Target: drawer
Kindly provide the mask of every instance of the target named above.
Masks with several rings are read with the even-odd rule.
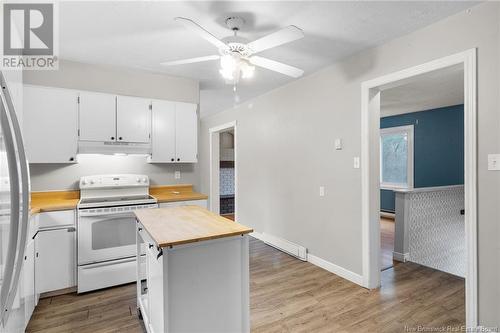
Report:
[[[44,212],[39,214],[38,219],[39,229],[51,228],[63,227],[70,226],[75,226],[75,210],[66,210],[64,211]]]
[[[159,208],[173,207],[182,206],[183,204],[182,200],[177,202],[169,202],[161,203],[159,204]]]
[[[185,201],[181,203],[184,205],[194,205],[199,206],[205,208],[207,208],[207,200],[188,200],[190,201]]]
[[[161,203],[159,204],[159,208],[173,207],[191,205],[195,205],[200,206],[204,208],[207,208],[207,200],[189,200],[187,201],[183,201],[171,202]]]

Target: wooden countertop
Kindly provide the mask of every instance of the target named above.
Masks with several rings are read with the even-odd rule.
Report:
[[[34,214],[44,212],[76,209],[76,207],[80,198],[80,191],[76,190],[69,191],[58,191],[36,192],[31,192],[31,214]],[[176,185],[156,186],[150,187],[150,194],[158,200],[158,203],[193,200],[206,200],[208,196],[193,191],[193,186],[189,184],[182,184],[180,185]]]
[[[193,191],[193,185],[187,184],[180,184],[176,185],[156,186],[150,187],[149,193],[157,199],[158,203],[167,202],[183,201],[194,200],[207,200],[209,196]]]
[[[54,191],[50,192],[32,192],[31,195],[31,210],[30,210],[32,214],[43,212],[65,210],[70,210],[75,209],[80,198],[80,191]]]
[[[151,237],[159,247],[165,247],[191,243],[239,235],[247,234],[253,231],[252,229],[237,223],[213,213],[204,208],[197,206],[182,206],[176,207],[138,210],[134,212],[137,218]]]

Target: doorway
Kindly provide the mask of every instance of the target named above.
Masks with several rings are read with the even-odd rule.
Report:
[[[458,65],[417,76],[402,85],[381,91],[380,114],[380,193],[381,271],[391,268],[399,263],[409,261],[464,278],[465,274],[465,235],[464,216],[460,214],[464,208],[464,80],[463,65]]]
[[[380,205],[381,201],[380,188],[380,177],[381,173],[380,162],[380,132],[381,96],[384,91],[403,85],[422,75],[429,75],[436,71],[459,66],[463,71],[464,93],[463,115],[464,129],[464,194],[465,252],[465,290],[466,326],[471,327],[477,327],[477,189],[476,168],[477,162],[476,143],[477,139],[476,128],[476,96],[477,92],[476,75],[476,49],[472,49],[368,81],[362,83],[362,156],[361,160],[362,174],[362,228],[363,250],[363,285],[371,289],[380,287],[381,276],[380,255]]]
[[[237,136],[236,121],[215,127],[209,129],[210,143],[210,189],[209,206],[211,211],[234,221],[237,219],[237,165],[236,134]]]

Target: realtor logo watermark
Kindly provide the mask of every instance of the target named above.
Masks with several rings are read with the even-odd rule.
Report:
[[[57,55],[58,47],[58,33],[56,2],[36,2],[32,3],[24,2],[14,2],[10,3],[3,3],[2,45],[3,49],[0,69],[18,69],[22,67],[23,70],[58,70],[58,59]]]

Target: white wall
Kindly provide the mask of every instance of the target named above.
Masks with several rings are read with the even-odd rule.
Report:
[[[61,60],[58,71],[24,71],[23,76],[24,83],[65,88],[77,89],[178,101],[199,103],[199,83],[195,80],[169,76],[134,70],[105,66],[91,65]],[[196,185],[198,179],[195,173],[195,167],[191,164],[147,164],[145,156],[120,156],[98,155],[89,156],[79,155],[79,163],[73,165],[55,164],[30,164],[32,191],[77,189],[79,177],[87,175],[113,173],[133,173],[146,174],[150,176],[152,184],[159,185],[179,183],[191,183]],[[173,177],[174,171],[181,171],[181,179],[176,181]]]
[[[238,216],[239,222],[254,228],[257,232],[265,232],[305,246],[311,253],[357,274],[362,274],[361,237],[361,169],[353,169],[353,156],[360,156],[361,118],[361,82],[370,79],[475,47],[478,47],[478,109],[479,271],[479,317],[481,324],[488,326],[500,326],[500,262],[499,229],[500,172],[487,171],[487,153],[500,153],[500,65],[500,4],[491,2],[473,7],[470,13],[463,12],[408,35],[389,42],[384,45],[360,53],[332,66],[247,102],[237,107],[203,119],[201,124],[199,172],[202,192],[209,193],[209,165],[208,128],[237,119]],[[334,138],[343,138],[344,150],[334,151]],[[319,185],[326,186],[326,197],[319,197]]]
[[[78,189],[78,182],[80,177],[84,176],[100,174],[111,174],[130,173],[145,174],[149,176],[151,185],[161,185],[181,183],[192,184],[196,185],[197,181],[195,174],[195,168],[193,164],[178,164],[174,165],[158,164],[150,164],[146,162],[146,157],[136,155],[125,156],[103,155],[78,155],[78,163],[70,165],[62,164],[46,164],[40,165],[34,164],[30,164],[31,182],[32,191],[43,191],[73,189]],[[181,171],[181,180],[174,179],[174,171]]]

